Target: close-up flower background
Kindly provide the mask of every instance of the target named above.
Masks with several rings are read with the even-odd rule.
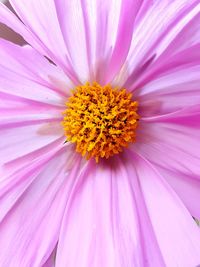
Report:
[[[196,267],[200,265],[200,228],[196,222],[200,217],[200,1],[194,0],[11,0],[6,5],[0,2],[0,224],[0,267]]]

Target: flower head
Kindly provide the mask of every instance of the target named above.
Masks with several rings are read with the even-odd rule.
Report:
[[[63,123],[65,133],[68,140],[77,144],[76,149],[79,152],[84,156],[86,153],[89,160],[93,156],[98,163],[99,158],[105,158],[107,159],[112,156],[121,152],[123,147],[127,147],[129,142],[135,142],[135,131],[137,127],[139,117],[137,113],[137,102],[131,100],[132,95],[131,93],[127,93],[125,89],[118,90],[113,88],[109,85],[101,87],[97,82],[92,85],[88,83],[84,86],[79,86],[68,100]]]
[[[199,198],[200,194],[200,147],[199,143],[200,129],[200,0],[161,0],[113,0],[109,1],[99,0],[9,0],[16,14],[0,3],[0,21],[25,39],[26,43],[23,47],[0,38],[0,138],[0,267],[45,267],[49,266],[62,267],[126,267],[130,266],[139,267],[194,267],[200,265],[200,231],[193,218],[200,218]]]

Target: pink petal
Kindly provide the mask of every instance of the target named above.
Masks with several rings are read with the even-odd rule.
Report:
[[[40,153],[42,148],[52,144],[63,144],[64,140],[62,127],[60,123],[62,119],[62,112],[65,108],[64,104],[65,100],[69,94],[64,92],[62,87],[56,87],[62,83],[66,82],[66,86],[70,84],[63,73],[35,51],[30,46],[21,47],[0,39],[0,56],[2,60],[0,64],[0,110],[1,114],[0,129],[0,136],[1,140],[0,149],[0,164],[2,170],[2,165],[9,165],[12,161],[12,170],[25,164],[32,158],[33,159]]]
[[[101,163],[97,166],[91,162],[76,182],[69,200],[63,222],[59,240],[56,261],[56,267],[67,266],[81,266],[85,267],[96,266],[107,266],[111,267],[132,266],[144,267],[167,266],[181,266],[185,267],[197,265],[200,259],[199,253],[200,237],[199,230],[195,223],[178,198],[149,163],[137,156],[130,153],[126,153],[127,156],[121,161],[116,158],[108,163]],[[173,216],[169,219],[169,214]]]
[[[125,61],[128,54],[132,39],[133,32],[135,20],[140,9],[143,1],[139,0],[125,0],[121,2],[120,16],[119,19],[116,39],[115,43],[110,60],[108,63],[107,69],[106,82],[107,83],[113,80],[113,79],[120,70],[122,66]]]
[[[143,72],[133,87],[140,88],[146,84],[153,79],[159,77],[163,74],[182,66],[190,64],[190,67],[200,63],[200,56],[199,52],[200,46],[199,41],[200,31],[199,27],[200,21],[200,16],[199,14],[200,10],[200,6],[197,6],[194,10],[185,17],[182,30],[176,36],[176,31],[172,31],[172,34],[169,34],[168,38],[164,39],[163,42],[164,47],[161,46],[163,51],[159,57],[152,63],[150,68]],[[179,23],[175,28],[175,30],[179,27]]]
[[[42,51],[40,41],[38,40],[37,39],[26,27],[10,10],[4,4],[0,3],[0,23],[2,23],[6,25],[14,31],[19,34],[29,43],[36,47],[40,50],[41,49]]]
[[[62,217],[69,195],[69,191],[73,184],[73,182],[79,171],[80,163],[80,159],[73,168],[68,165],[66,161],[67,159],[65,150],[62,150],[55,155],[48,163],[43,163],[39,170],[36,168],[33,172],[32,176],[27,172],[28,177],[17,177],[22,179],[18,187],[14,187],[3,197],[2,206],[8,204],[6,199],[12,196],[16,197],[16,192],[24,182],[23,179],[27,179],[25,183],[28,188],[24,187],[25,191],[22,191],[15,204],[1,223],[0,226],[0,255],[0,266],[42,266],[47,260],[56,246],[58,239]]]
[[[17,166],[16,170],[13,167],[9,174],[4,172],[1,178],[0,183],[0,195],[3,200],[0,204],[1,205],[0,214],[0,221],[2,221],[9,211],[13,207],[20,197],[34,181],[38,174],[40,174],[42,168],[46,164],[55,156],[60,149],[61,151],[61,146],[54,147],[52,143],[50,146],[51,151],[44,149],[47,154],[37,153],[39,157],[35,158],[27,160],[25,164],[21,166]]]
[[[186,207],[192,215],[194,217],[200,219],[199,199],[200,193],[200,181],[199,177],[195,177],[189,176],[179,172],[166,168],[156,166],[161,174],[178,195],[183,202]]]
[[[51,101],[58,105],[64,104],[64,96],[66,100],[66,98],[69,94],[69,90],[74,86],[64,74],[61,70],[52,64],[42,56],[29,46],[21,47],[13,44],[9,42],[2,39],[0,42],[0,56],[2,60],[0,65],[1,75],[0,79],[1,91],[9,93],[13,92],[14,95],[18,95],[29,99],[42,101],[50,104]],[[9,87],[14,87],[15,85],[22,88],[15,93],[16,89],[15,88],[9,91]],[[30,89],[31,85],[35,89],[33,90]],[[63,84],[65,84],[65,89],[64,91]],[[26,86],[29,88],[25,90]]]
[[[30,124],[26,125],[22,125],[17,127],[8,128],[8,127],[0,130],[0,136],[1,140],[0,147],[0,165],[9,164],[11,163],[17,166],[14,162],[15,161],[23,165],[32,158],[33,159],[37,157],[37,153],[41,154],[43,147],[45,152],[45,147],[51,143],[55,142],[55,146],[63,145],[65,139],[62,135],[62,131],[60,129],[60,123],[55,123],[42,122],[44,123],[39,123],[31,125]]]
[[[134,168],[131,163],[128,168],[130,178],[136,171],[138,179],[138,186],[141,194],[143,195],[145,204],[152,227],[165,263],[164,265],[157,265],[160,266],[167,266],[174,267],[179,266],[183,267],[194,266],[198,266],[200,259],[199,246],[200,248],[200,232],[198,227],[177,196],[155,169],[146,161],[139,157],[134,156],[133,160],[134,162]],[[127,156],[130,157],[127,152]]]
[[[84,83],[89,80],[92,74],[91,55],[92,52],[91,49],[94,49],[94,44],[90,41],[93,41],[89,31],[89,26],[86,13],[87,11],[86,3],[83,1],[67,1],[59,0],[55,2],[56,11],[57,13],[61,31],[66,45],[69,56],[70,61],[72,65],[75,70],[77,75],[79,78],[80,82]],[[90,3],[89,5],[91,5],[95,7],[96,1],[94,1],[94,4]],[[95,27],[95,24],[92,26]]]
[[[62,68],[71,80],[78,83],[78,81],[68,57],[67,51],[62,35],[56,13],[54,1],[48,0],[48,4],[46,1],[44,6],[38,1],[20,2],[10,1],[16,11],[24,24],[19,21],[20,20],[2,4],[0,4],[0,21],[18,33],[29,43],[43,55],[45,55],[53,61]],[[50,8],[46,9],[46,3]],[[49,27],[51,27],[53,31],[49,31]],[[48,12],[51,8],[52,12]]]
[[[199,180],[200,166],[200,157],[199,153],[200,147],[199,142],[200,130],[199,126],[200,110],[200,106],[199,106],[189,108],[163,116],[154,117],[147,119],[141,121],[140,128],[138,132],[138,141],[132,148],[158,167],[168,183],[170,183],[187,207],[193,216],[200,218],[200,212],[198,202],[200,186]]]
[[[58,0],[56,3],[57,11],[64,39],[70,55],[70,58],[82,81],[90,78],[90,80],[97,80],[102,83],[110,82],[112,78],[121,67],[127,55],[131,40],[134,21],[142,1],[141,0],[133,1],[132,0],[118,1],[113,0],[109,1],[96,0],[91,2],[87,0],[75,1],[68,1]],[[111,57],[108,68],[105,70],[110,54]],[[120,45],[123,40],[123,46]],[[125,30],[127,34],[123,34]]]
[[[176,37],[180,32],[186,30],[187,34],[187,26],[190,22],[199,12],[199,1],[194,0],[192,1],[186,1],[188,0],[181,1],[177,0],[169,2],[170,1],[156,1],[150,6],[148,10],[143,17],[135,30],[132,38],[132,42],[126,64],[127,66],[122,76],[121,83],[126,87],[135,89],[139,87],[137,81],[140,76],[145,73],[146,70],[150,70],[153,62],[159,58],[168,46]],[[185,44],[186,48],[191,46],[190,40]],[[174,46],[174,50],[178,50]],[[198,24],[195,24],[196,29]]]
[[[67,266],[80,266],[84,267],[101,266],[115,267],[128,266],[148,267],[163,266],[162,256],[159,254],[159,250],[147,217],[144,210],[140,212],[144,214],[143,218],[138,217],[139,210],[137,206],[136,199],[140,197],[137,190],[131,181],[135,179],[134,171],[131,176],[127,176],[126,168],[121,161],[117,160],[107,163],[99,163],[98,165],[91,163],[77,180],[70,198],[62,225],[58,246],[56,261],[56,267]]]
[[[200,64],[195,66],[187,65],[183,67],[169,71],[155,80],[154,80],[141,89],[138,90],[135,97],[137,98],[140,106],[140,113],[141,117],[150,117],[162,115],[171,113],[200,103],[200,92],[199,88],[200,78],[199,74],[200,70]],[[199,49],[195,51],[198,53]]]

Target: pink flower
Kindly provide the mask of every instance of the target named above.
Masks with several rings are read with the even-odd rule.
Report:
[[[192,217],[200,218],[200,57],[200,7],[199,0],[109,0],[10,0],[18,17],[8,10],[4,5],[0,3],[0,22],[6,25],[25,39],[28,44],[22,47],[5,40],[0,39],[0,175],[0,267],[165,267],[194,267],[200,265],[200,231]],[[89,93],[93,92],[87,83],[98,82],[99,86],[107,85],[126,89],[126,93],[133,92],[132,100],[138,103],[138,111],[130,111],[129,106],[137,104],[127,104],[124,110],[128,112],[130,119],[123,119],[119,107],[125,98],[111,102],[113,91],[106,91],[104,96],[108,103],[101,102],[99,94],[93,104],[88,95],[81,95],[80,99],[87,99],[77,105],[77,109],[84,107],[84,113],[93,120],[104,118],[105,124],[85,121],[85,125],[74,119],[72,111],[66,111],[70,95],[76,96],[70,91],[78,85],[85,85]],[[110,115],[120,117],[125,125],[128,121],[136,127],[125,131],[123,138],[118,133],[117,124],[106,126],[111,120]],[[107,159],[103,157],[111,146],[126,140],[131,140],[128,147],[118,154]],[[81,154],[87,148],[86,154],[95,152],[88,161],[74,150],[76,145],[80,145]],[[114,114],[101,115],[112,103],[115,108]],[[76,130],[79,126],[84,128],[82,140]],[[96,128],[102,129],[102,140]],[[98,164],[94,159],[95,155],[100,155]],[[98,101],[103,110],[95,108]],[[63,130],[62,124],[64,119],[66,123]],[[99,115],[92,115],[95,110]],[[88,141],[93,133],[94,138]]]

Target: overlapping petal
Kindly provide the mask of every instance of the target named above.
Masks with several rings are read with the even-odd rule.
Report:
[[[197,205],[200,192],[199,174],[200,172],[200,157],[199,152],[200,148],[199,144],[200,128],[199,120],[200,116],[200,107],[197,105],[166,115],[143,119],[144,123],[142,125],[139,133],[140,137],[137,144],[132,148],[139,153],[140,153],[156,166],[166,179],[180,196],[183,201],[193,216],[200,218],[200,213],[198,203]]]
[[[103,164],[97,167],[91,163],[89,167],[76,183],[73,189],[63,222],[58,247],[56,262],[56,266],[61,267],[62,265],[73,266],[79,265],[84,266],[134,266],[138,267],[159,266],[175,266],[179,265],[184,267],[197,265],[200,259],[199,252],[200,239],[199,238],[199,230],[192,218],[175,194],[163,180],[150,164],[141,158],[128,152],[123,160],[116,159],[108,164]],[[179,254],[184,252],[184,258]],[[132,161],[136,162],[133,167]],[[169,222],[169,214],[171,215]],[[169,245],[172,241],[173,245]]]
[[[0,162],[4,165],[11,165],[16,167],[27,162],[43,153],[50,147],[54,147],[59,142],[63,143],[64,141],[62,128],[60,123],[62,119],[62,112],[64,108],[64,103],[69,95],[69,91],[71,84],[60,69],[52,64],[46,59],[28,46],[22,47],[13,44],[1,39],[0,44],[0,54],[1,58],[0,69],[1,73],[0,78],[0,110],[1,114],[0,129],[1,144],[0,147]]]
[[[32,172],[28,167],[23,175],[15,174],[17,182],[17,184],[6,191],[1,197],[1,214],[7,210],[7,216],[4,216],[0,223],[0,241],[1,253],[0,262],[1,266],[42,266],[48,259],[55,248],[58,241],[60,226],[69,194],[70,189],[78,174],[80,167],[80,159],[76,162],[76,166],[72,166],[70,159],[71,155],[69,154],[67,159],[67,151],[62,149],[55,154],[47,157],[45,162],[41,162],[32,167]],[[1,184],[1,191],[4,187]]]
[[[173,69],[164,74],[158,78],[150,82],[145,86],[141,89],[138,89],[135,96],[140,104],[140,113],[141,117],[145,118],[151,117],[165,115],[178,111],[182,109],[197,105],[200,103],[200,89],[199,91],[200,77],[199,75],[200,71],[200,64],[194,64],[193,66],[187,65],[183,67],[183,66],[173,70]],[[193,62],[195,62],[195,54],[198,58],[199,50],[193,50],[194,58]]]
[[[162,176],[157,172],[153,166],[143,159],[138,156],[133,155],[134,167],[132,163],[127,168],[130,177],[133,177],[134,169],[138,179],[138,187],[143,197],[149,219],[156,239],[159,245],[160,253],[162,254],[164,265],[157,265],[160,266],[168,266],[172,267],[181,266],[185,267],[192,266],[198,266],[200,259],[199,249],[200,243],[200,232],[198,227],[191,216],[175,193],[169,186]],[[141,201],[138,200],[140,208],[141,209]],[[127,152],[127,157],[131,157],[130,156]],[[129,163],[128,158],[125,162]]]
[[[120,79],[117,77],[117,82],[120,82],[120,86],[124,86],[133,90],[142,87],[148,76],[156,69],[156,73],[158,76],[160,68],[168,62],[170,56],[174,56],[184,50],[199,42],[199,19],[200,5],[198,0],[188,1],[186,0],[182,1],[176,0],[174,1],[155,1],[148,9],[137,26],[133,34],[131,47],[125,63],[120,73]]]
[[[60,267],[64,265],[69,266],[81,266],[85,267],[92,266],[118,267],[125,266],[135,266],[139,267],[146,266],[163,266],[162,256],[159,253],[158,245],[152,233],[149,229],[151,228],[148,219],[144,211],[139,211],[140,206],[137,207],[136,198],[139,198],[138,193],[134,187],[132,182],[135,178],[134,171],[129,178],[122,162],[118,161],[97,165],[93,162],[90,163],[75,184],[69,200],[63,221],[59,240],[56,261],[56,266]],[[144,213],[144,217],[139,219],[139,212]]]

